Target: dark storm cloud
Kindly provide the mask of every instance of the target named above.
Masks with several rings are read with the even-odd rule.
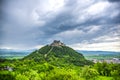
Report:
[[[79,29],[84,30],[85,26],[86,27],[97,25],[99,26],[99,25],[104,27],[106,28],[103,28],[99,31],[95,33],[97,34],[93,34],[86,37],[85,36],[83,37],[80,36],[79,39],[77,39],[70,41],[72,43],[81,41],[85,39],[88,40],[98,36],[106,34],[107,30],[105,31],[103,33],[103,29],[104,31],[105,29],[113,27],[115,24],[119,24],[120,17],[119,14],[120,12],[118,12],[118,15],[112,18],[109,16],[112,14],[108,14],[111,12],[111,9],[108,9],[105,13],[101,13],[104,15],[99,17],[93,16],[88,16],[89,18],[84,22],[79,21],[77,24],[76,19],[77,21],[76,15],[74,15],[70,12],[73,11],[73,9],[75,9],[77,5],[75,6],[69,2],[70,3],[65,3],[68,5],[65,5],[65,8],[69,6],[72,7],[71,9],[66,12],[66,11],[59,13],[59,15],[58,15],[48,23],[46,23],[48,24],[44,26],[47,28],[43,29],[46,34],[46,36],[49,36],[46,38],[50,38],[55,35],[65,31],[75,29]],[[118,9],[117,4],[115,8],[114,7],[114,11],[117,11]],[[68,40],[66,39],[67,40],[62,39],[67,43]],[[80,16],[84,16],[84,14],[80,14]],[[76,12],[74,12],[74,13],[78,13]],[[102,26],[104,25],[106,25],[106,26]],[[85,17],[87,18],[87,16]],[[82,13],[82,10],[81,11]],[[102,22],[103,21],[105,22]],[[111,25],[113,26],[110,26]],[[99,34],[100,33],[102,34]]]
[[[38,45],[42,45],[50,43],[51,41],[55,39],[59,39],[68,44],[75,44],[87,41],[91,43],[93,39],[104,35],[109,35],[108,33],[112,32],[116,32],[114,30],[110,31],[109,29],[110,29],[116,26],[120,25],[119,20],[120,22],[120,14],[119,7],[120,9],[119,3],[111,3],[114,1],[110,0],[106,1],[102,0],[97,0],[99,1],[93,0],[86,0],[82,1],[78,0],[71,0],[57,1],[55,4],[55,0],[49,0],[45,1],[39,0],[33,1],[35,0],[25,0],[27,1],[21,0],[17,0],[19,1],[13,0],[9,0],[6,4],[2,4],[3,6],[3,11],[1,11],[2,17],[3,17],[0,22],[3,28],[0,31],[4,36],[2,38],[0,35],[2,45],[5,46],[10,46],[14,47],[17,46],[18,48],[25,47],[34,47]],[[113,0],[117,2],[119,0]]]
[[[4,21],[3,20],[3,6],[5,2],[4,0],[0,0],[0,45],[2,45],[2,43],[3,31],[2,32],[3,26],[1,25]]]
[[[120,0],[109,0],[107,1],[114,2],[120,2]]]
[[[87,32],[83,30],[85,29],[84,28],[91,26],[97,25],[96,26],[96,27],[99,26],[103,26],[100,28],[102,29],[96,32],[94,33],[96,34],[83,34],[78,37],[74,36],[70,39],[66,36],[65,38],[63,33],[62,40],[65,42],[69,44],[74,43],[78,43],[83,41],[84,40],[89,40],[87,41],[94,39],[92,38],[98,37],[102,35],[104,35],[108,33],[109,33],[111,32],[107,29],[109,29],[113,27],[117,25],[115,24],[119,24],[120,20],[120,11],[117,10],[119,10],[119,6],[118,5],[120,4],[116,4],[114,8],[110,8],[110,10],[108,7],[107,11],[104,12],[98,15],[102,15],[104,16],[100,16],[96,17],[96,15],[88,16],[89,18],[84,22],[79,21],[77,24],[76,21],[77,19],[75,15],[73,17],[73,14],[69,13],[73,10],[69,10],[71,11],[65,14],[63,13],[61,13],[53,20],[52,20],[50,24],[47,25],[52,26],[48,28],[48,31],[46,28],[46,32],[49,36],[50,33],[51,36],[50,37],[54,35],[55,33],[55,35],[68,30],[69,31],[73,29],[73,30],[75,29],[79,29],[83,31],[83,32]],[[113,13],[111,13],[111,11],[117,12],[117,15],[111,18],[110,15],[111,17]],[[71,5],[75,9],[76,7],[69,3],[69,7]],[[66,20],[67,22],[67,19],[69,24],[65,23]],[[68,19],[67,17],[66,19],[66,15],[68,16],[69,15]],[[84,14],[79,15],[82,16],[84,16]],[[53,39],[56,39],[56,37],[53,37]],[[61,23],[64,22],[64,24]],[[70,36],[72,35],[67,35]],[[76,13],[75,11],[74,13]],[[81,11],[82,13],[82,10]],[[64,16],[65,15],[65,18]],[[86,17],[87,19],[87,16]],[[51,29],[52,28],[54,29]]]
[[[48,38],[50,34],[51,36],[58,33],[68,30],[70,30],[76,28],[82,24],[76,22],[77,17],[76,19],[77,16],[73,14],[78,12],[74,12],[74,10],[78,4],[77,5],[77,1],[73,0],[66,0],[65,2],[64,9],[55,16],[54,18],[49,20],[46,25],[45,24],[42,30],[45,31],[46,34],[48,34]],[[41,28],[40,29],[41,31]]]
[[[44,30],[49,33],[50,31],[52,35],[52,32],[55,33],[55,34],[60,32],[63,31],[73,28],[73,25],[75,25],[72,20],[75,18],[71,16],[73,15],[71,15],[70,14],[63,12],[65,13],[62,13],[58,15],[51,21],[46,24],[45,27],[48,27]]]
[[[30,9],[31,11],[34,7],[34,5],[40,0],[38,0],[35,2],[32,0],[20,1],[22,0],[8,0],[10,1],[4,0],[2,4],[2,8],[0,10],[1,10],[0,13],[2,17],[3,18],[0,18],[1,27],[0,28],[0,40],[1,44],[0,46],[15,47],[17,46],[19,48],[29,46],[34,47],[32,46],[36,45],[35,40],[37,32],[33,31],[33,29],[36,30],[36,28],[31,27],[33,23],[31,22],[29,17],[31,12]]]

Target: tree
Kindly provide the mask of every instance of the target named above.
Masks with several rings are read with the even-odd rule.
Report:
[[[120,72],[117,70],[113,70],[115,71],[111,71],[112,76],[114,79],[115,80],[120,80],[120,76],[119,78],[120,74]]]
[[[99,72],[98,74],[97,70],[90,68],[88,67],[90,66],[85,66],[82,71],[81,76],[85,78],[86,80],[95,79],[97,76],[98,78]]]
[[[28,77],[24,75],[19,74],[17,75],[16,75],[15,79],[18,80],[29,80],[29,78]]]

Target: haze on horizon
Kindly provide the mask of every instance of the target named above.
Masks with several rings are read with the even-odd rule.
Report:
[[[54,40],[60,40],[66,44],[67,45],[75,49],[80,50],[91,50],[112,51],[120,51],[120,4],[120,0],[0,0],[0,25],[1,23],[0,30],[0,48],[15,49],[26,49],[39,48],[44,45],[49,44]]]

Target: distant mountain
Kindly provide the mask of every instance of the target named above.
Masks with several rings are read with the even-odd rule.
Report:
[[[87,60],[95,60],[93,59],[102,60],[107,60],[115,58],[120,58],[120,52],[116,52],[106,51],[82,51],[78,50],[78,52],[84,53],[83,54]]]
[[[34,51],[38,49],[34,49],[22,50],[8,49],[0,49],[0,58],[7,58],[5,59],[10,58],[12,58],[13,59],[17,57],[22,58],[28,55]],[[119,57],[120,56],[120,52],[106,51],[91,51],[79,50],[75,50],[79,53],[82,53],[85,57],[88,56],[86,57],[91,56],[114,56],[112,57],[118,56]],[[56,44],[52,44],[50,45],[54,45]],[[63,45],[64,47],[64,44]]]
[[[21,58],[29,54],[35,50],[31,49],[33,50],[21,50],[7,49],[0,49],[0,58],[5,58],[5,59],[9,58],[18,57],[20,56]]]
[[[24,60],[31,59],[35,60],[36,61],[41,62],[46,61],[51,63],[55,63],[56,65],[61,63],[65,63],[77,65],[86,65],[84,64],[88,65],[93,63],[92,62],[85,59],[83,55],[82,54],[77,52],[71,48],[67,46],[64,45],[66,44],[64,44],[59,41],[54,41],[51,45],[47,45],[41,48],[40,49],[33,52],[27,56],[23,58]]]
[[[76,51],[81,53],[85,56],[96,55],[120,55],[120,52],[107,51],[88,51],[80,50],[76,50]]]

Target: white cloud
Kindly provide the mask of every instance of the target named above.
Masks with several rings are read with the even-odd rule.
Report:
[[[61,40],[67,40],[68,44],[69,42],[72,43],[69,41],[78,41],[80,39],[79,43],[80,41],[81,43],[81,37],[82,39],[86,39],[86,38],[88,35],[91,36],[100,30],[101,30],[101,26],[97,26],[93,25],[94,26],[87,26],[81,29],[77,29],[77,28],[71,30],[67,30],[54,35],[53,35],[51,39],[48,40],[51,41],[54,39]]]
[[[84,34],[85,34],[82,30],[74,29],[75,30],[70,30],[59,33],[54,36],[55,37],[61,37],[65,39],[71,39],[76,38]]]
[[[70,45],[69,46],[77,50],[91,50],[98,51],[96,50],[103,51],[120,51],[120,35],[119,37],[120,33],[119,34],[120,30],[120,26],[118,25],[115,26],[110,28],[109,29],[110,32],[106,34],[105,34],[102,36],[94,38],[90,40],[84,40],[80,43],[77,43]],[[90,34],[92,32],[96,32],[102,28],[103,27],[97,26],[99,27],[95,26],[97,27],[93,26],[89,26],[91,27],[87,27],[84,29],[90,30],[86,33],[84,34]]]
[[[106,35],[95,38],[94,38],[91,40],[85,40],[80,43],[78,43],[70,45],[69,46],[75,49],[80,50],[91,50],[98,51],[96,50],[103,51],[120,51],[120,37],[118,35],[120,34],[118,33],[113,34],[112,32],[107,34]],[[112,28],[112,29],[116,29],[114,28],[116,27]],[[88,42],[91,41],[93,42]]]
[[[39,3],[36,7],[36,10],[39,16],[39,20],[43,20],[47,21],[49,19],[53,18],[63,9],[64,5],[64,0],[46,0],[48,1],[43,1],[45,2],[41,4],[43,5],[39,5]]]
[[[118,9],[118,4],[114,3],[111,3],[107,1],[101,0],[97,1],[93,1],[89,2],[89,4],[82,8],[81,7],[77,7],[77,9],[74,15],[78,16],[76,18],[76,22],[79,23],[83,23],[87,21],[88,20],[93,20],[99,18],[97,19],[102,18],[109,18],[113,19],[119,15],[120,13],[120,11]],[[105,23],[107,21],[105,19],[101,19],[101,23]]]
[[[105,35],[106,36],[103,36],[93,39],[95,42],[108,42],[113,41],[111,42],[120,41],[120,37],[118,36],[111,36],[113,35],[109,36]]]
[[[45,21],[43,20],[38,19],[40,18],[40,17],[36,10],[37,9],[33,10],[30,16],[31,16],[31,23],[34,24],[36,24],[37,27],[37,25],[41,26],[45,25]],[[32,26],[33,26],[34,25],[32,25]]]
[[[64,6],[64,0],[49,0],[50,7],[49,5],[50,10],[55,11],[59,10],[60,8]],[[47,6],[47,8],[48,8],[48,7]]]
[[[110,16],[112,19],[118,16],[119,14],[120,16],[120,11],[118,10],[114,11],[113,11],[111,15],[110,13]]]
[[[14,46],[21,48],[25,46],[29,47],[30,44],[39,48],[41,46],[36,46],[39,43],[44,44],[42,43],[43,39],[46,42],[50,40],[51,41],[54,39],[58,39],[63,40],[69,43],[69,44],[73,43],[72,44],[76,43],[75,46],[74,45],[72,46],[81,49],[101,49],[105,46],[101,46],[101,45],[105,45],[107,51],[107,47],[111,46],[111,48],[113,47],[117,48],[116,47],[119,42],[120,25],[114,27],[115,21],[111,21],[113,19],[117,21],[116,17],[118,16],[120,12],[117,6],[119,4],[117,3],[113,3],[106,0],[24,0],[26,1],[22,0],[14,1],[16,0],[13,1],[8,1],[8,4],[6,4],[4,9],[3,10],[5,14],[4,16],[3,14],[3,18],[5,18],[5,22],[4,19],[2,25],[3,29],[3,33],[5,34],[3,40],[3,44],[9,47],[12,46],[15,48]],[[82,42],[81,44],[85,45],[87,47],[81,47],[79,48],[76,44]],[[63,22],[63,26],[58,27],[58,25],[62,24]],[[66,26],[67,26],[66,28],[62,28]],[[91,45],[90,42],[93,41]],[[11,44],[12,45],[7,45],[7,44]],[[105,23],[105,25],[101,24]],[[21,44],[20,46],[17,44]],[[107,23],[112,22],[109,24]],[[111,20],[107,20],[110,19],[112,19]],[[70,28],[68,27],[70,25]],[[59,29],[59,30],[56,29],[60,28]],[[96,46],[96,47],[93,46],[97,45]],[[114,43],[115,45],[112,44]],[[112,50],[115,48],[111,49]]]
[[[33,48],[38,49],[39,49],[45,45],[38,45]]]
[[[87,43],[81,43],[70,45],[69,46],[77,50],[87,50],[100,51],[120,51],[120,42],[119,41],[117,42],[106,42],[94,43],[90,44],[90,43],[85,44]]]
[[[43,26],[45,23],[46,25],[46,22],[50,19],[54,18],[57,14],[58,12],[59,14],[59,12],[62,8],[64,5],[64,0],[58,0],[60,1],[56,0],[58,1],[54,0],[48,0],[46,1],[42,1],[42,3],[35,5],[34,9],[32,10],[32,14],[30,15],[32,20],[31,23],[32,21],[36,23],[36,24],[40,24],[38,25]]]
[[[88,14],[93,15],[95,15],[103,13],[105,10],[106,12],[106,10],[110,5],[110,3],[108,2],[100,2],[96,3],[91,6],[86,10]]]
[[[4,11],[6,13],[11,17],[12,17],[13,22],[17,23],[15,24],[20,24],[22,26],[30,27],[35,26],[33,27],[38,26],[42,26],[51,18],[55,17],[63,7],[64,5],[64,0],[44,0],[46,1],[39,0],[33,1],[35,0],[27,0],[25,1],[20,1],[18,2],[14,1],[7,3],[9,4],[5,6]],[[8,19],[9,19],[9,17],[5,17]]]
[[[24,50],[35,49],[39,49],[45,45],[38,45],[36,46],[32,46],[28,47],[22,46],[20,47],[16,46],[18,47],[14,46],[6,46],[8,47],[4,46],[0,46],[0,49],[9,49],[20,50]]]
[[[84,29],[87,30],[87,34],[94,33],[95,33],[101,29],[101,26],[97,26],[93,25],[94,26],[89,26]]]

